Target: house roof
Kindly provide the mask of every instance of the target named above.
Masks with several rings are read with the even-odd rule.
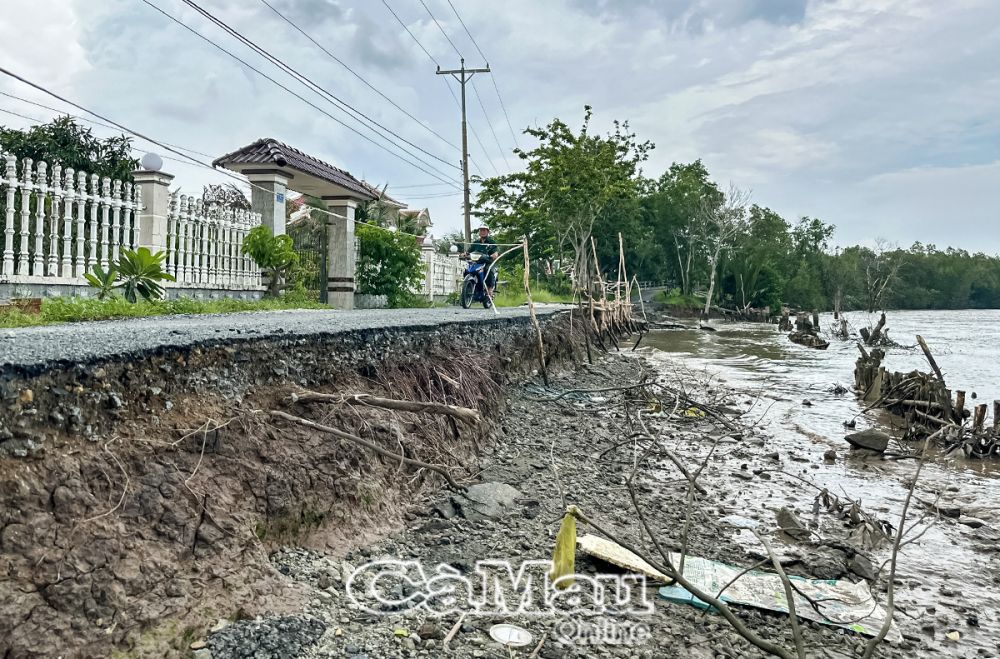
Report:
[[[265,164],[299,171],[321,180],[341,187],[369,199],[374,199],[380,196],[380,192],[368,184],[355,178],[348,172],[316,158],[272,138],[263,138],[253,143],[214,160],[213,165],[233,169],[232,165],[258,165]]]

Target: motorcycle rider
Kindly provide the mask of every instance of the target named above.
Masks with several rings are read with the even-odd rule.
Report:
[[[478,253],[485,255],[480,261],[484,266],[484,268],[489,268],[485,281],[485,285],[488,296],[492,299],[497,279],[497,267],[490,267],[498,257],[499,253],[497,244],[490,236],[490,229],[486,226],[482,224],[478,227],[478,239],[472,242],[469,247],[468,254]]]

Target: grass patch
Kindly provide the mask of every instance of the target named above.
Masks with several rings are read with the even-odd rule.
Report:
[[[524,305],[527,301],[527,297],[524,291],[519,289],[508,289],[498,292],[494,299],[494,303],[499,307],[514,307]],[[532,300],[536,303],[564,303],[568,304],[573,302],[573,298],[571,294],[557,294],[543,288],[532,289]]]
[[[131,303],[119,297],[103,300],[88,298],[53,298],[43,300],[40,314],[28,314],[15,310],[0,313],[0,328],[17,328],[61,323],[186,314],[204,314],[293,309],[325,309],[329,307],[316,301],[312,296],[292,292],[277,299],[253,300],[220,299],[216,300],[200,300],[188,298]]]
[[[660,291],[654,297],[654,301],[673,307],[696,310],[704,307],[704,299],[694,295],[682,295],[679,290],[675,288],[669,291]]]

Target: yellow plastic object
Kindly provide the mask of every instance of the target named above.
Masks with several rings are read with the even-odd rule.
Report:
[[[552,569],[549,576],[556,588],[562,590],[572,585],[575,581],[571,577],[575,572],[576,528],[576,520],[570,506],[562,520],[560,529],[557,535],[552,560]]]
[[[692,406],[683,411],[684,416],[689,417],[704,417],[706,412],[696,407]]]

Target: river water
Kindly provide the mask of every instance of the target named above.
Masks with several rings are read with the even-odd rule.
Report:
[[[864,508],[896,526],[917,461],[859,458],[849,455],[844,422],[857,416],[857,429],[876,427],[891,431],[892,420],[877,411],[858,416],[864,408],[852,393],[837,395],[830,390],[836,383],[852,390],[854,364],[859,354],[855,342],[834,339],[826,352],[795,345],[770,325],[717,322],[717,333],[692,329],[653,332],[643,340],[645,355],[666,372],[679,366],[703,371],[728,387],[750,394],[734,405],[747,411],[743,420],[758,423],[767,438],[766,451],[781,454],[781,469],[803,476],[834,493],[861,501]],[[990,538],[989,527],[1000,528],[1000,461],[975,461],[937,456],[923,467],[915,497],[961,506],[962,515],[983,519],[989,526],[978,529],[941,517],[918,539],[901,550],[897,571],[897,623],[904,634],[924,637],[940,656],[992,656],[1000,651],[1000,541]],[[890,338],[903,345],[916,345],[916,333],[927,341],[952,390],[967,390],[968,406],[1000,399],[1000,310],[992,311],[890,312],[888,325]],[[805,518],[815,491],[786,477],[752,481],[730,502],[730,510],[774,525],[773,509],[788,502]],[[929,370],[920,348],[889,348],[884,365],[893,371]],[[854,328],[870,324],[866,314],[847,314]],[[911,503],[910,524],[928,511],[926,507]],[[887,547],[872,553],[876,567],[890,555]],[[823,460],[824,451],[835,448],[839,458],[831,465]],[[832,315],[823,315],[820,324],[825,329],[832,327]],[[960,641],[947,640],[945,633],[959,631]]]

